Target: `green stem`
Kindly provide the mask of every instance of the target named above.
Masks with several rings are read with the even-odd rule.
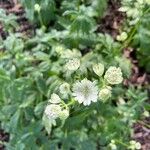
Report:
[[[74,104],[75,102],[76,101],[72,99],[71,102],[68,103],[67,106],[70,106]]]
[[[129,146],[121,141],[117,140],[114,141],[126,147],[127,147]]]
[[[42,19],[41,13],[42,12],[38,11],[38,14],[41,27],[45,27],[44,23]]]

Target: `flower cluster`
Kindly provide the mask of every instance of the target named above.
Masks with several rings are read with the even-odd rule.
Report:
[[[66,68],[71,71],[76,71],[80,66],[80,60],[76,58],[69,60],[66,64]]]
[[[51,103],[47,105],[45,109],[44,113],[48,119],[49,119],[53,122],[55,123],[55,121],[57,118],[61,118],[59,119],[64,120],[68,118],[69,114],[69,110],[65,104],[66,109],[65,107],[65,109],[62,107],[61,100],[59,96],[57,94],[53,93],[51,96],[50,100],[47,102]]]
[[[141,144],[140,143],[133,140],[131,141],[130,142],[129,149],[134,150],[140,150],[141,148]]]
[[[116,84],[120,84],[123,80],[122,73],[120,68],[117,68],[113,66],[109,67],[109,68],[106,72],[104,77],[108,83],[113,85]]]
[[[75,81],[72,86],[66,82],[65,82],[58,87],[60,94],[66,99],[70,99],[68,98],[72,97],[73,102],[78,101],[78,103],[88,106],[93,102],[97,102],[99,98],[102,102],[105,102],[110,98],[112,93],[112,88],[108,85],[110,84],[112,85],[121,83],[123,79],[121,69],[113,66],[110,67],[106,70],[105,75],[104,72],[104,65],[99,63],[98,64],[94,64],[92,70],[93,68],[94,73],[103,81],[103,85],[98,85],[98,84],[97,80],[93,81],[89,80],[86,78],[80,81]],[[56,94],[54,92],[48,102],[51,103],[46,106],[44,113],[47,117],[47,118],[51,120],[55,123],[55,119],[59,118],[63,120],[67,119],[69,115],[69,108],[70,102],[67,104]],[[69,60],[67,64],[66,65],[68,69],[69,70],[74,71],[78,69],[80,65],[80,61],[76,58],[72,58],[74,59]],[[102,76],[102,75],[104,74],[104,75],[104,80]]]

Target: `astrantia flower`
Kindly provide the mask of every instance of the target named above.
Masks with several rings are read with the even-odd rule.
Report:
[[[66,63],[66,67],[68,70],[75,71],[80,67],[80,60],[76,58],[70,60]]]
[[[105,101],[111,97],[111,89],[113,89],[109,86],[107,86],[107,87],[100,90],[99,94],[99,98],[104,101]]]
[[[70,89],[70,85],[68,83],[65,83],[61,84],[59,88],[60,92],[60,93],[65,94],[69,93]]]
[[[57,94],[53,93],[51,96],[50,100],[48,101],[51,103],[56,104],[61,102],[61,100],[59,96]]]
[[[100,63],[96,64],[93,65],[93,70],[95,74],[97,74],[99,77],[102,76],[103,72],[104,74],[104,65]]]
[[[59,105],[53,104],[49,104],[51,105],[47,105],[44,112],[46,116],[50,119],[54,119],[58,118],[61,111],[61,107]]]
[[[86,79],[83,79],[80,83],[79,81],[74,84],[73,87],[73,96],[75,97],[75,101],[76,99],[79,103],[83,103],[85,105],[90,105],[92,101],[93,102],[96,102],[98,98],[98,89],[94,82],[92,82]]]
[[[109,67],[105,74],[104,78],[105,78],[108,83],[113,85],[114,84],[118,84],[122,82],[123,80],[122,73],[120,68],[117,68],[112,66],[110,67]]]

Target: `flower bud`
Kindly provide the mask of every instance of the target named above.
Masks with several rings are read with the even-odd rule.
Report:
[[[109,86],[107,87],[102,89],[99,93],[99,97],[102,101],[106,102],[105,101],[111,97],[111,87]]]
[[[111,140],[111,144],[110,142],[109,146],[111,149],[112,150],[117,150],[117,147],[114,140]]]
[[[55,51],[59,54],[62,54],[64,51],[64,47],[60,45],[55,47]]]
[[[68,83],[64,83],[60,85],[59,89],[61,94],[66,94],[70,92],[70,85]]]
[[[40,12],[41,8],[39,4],[36,3],[34,6],[35,11]]]
[[[71,71],[76,71],[80,66],[80,60],[76,58],[69,60],[66,65],[66,68]]]
[[[117,68],[112,66],[110,67],[109,67],[104,76],[105,79],[108,83],[113,85],[114,84],[118,84],[122,82],[123,80],[122,73],[120,68]]]
[[[143,115],[146,117],[149,117],[150,115],[150,113],[148,111],[144,111]]]
[[[69,110],[67,109],[65,109],[61,111],[59,115],[59,118],[62,120],[66,120],[69,116]]]
[[[141,148],[141,144],[138,142],[136,142],[135,147],[137,150],[140,150]]]
[[[104,71],[104,65],[100,63],[96,64],[93,65],[93,70],[95,74],[96,74],[100,77],[103,75]]]
[[[51,96],[50,100],[48,101],[51,103],[56,104],[61,102],[61,100],[59,96],[57,94],[53,93]]]
[[[125,41],[126,40],[128,36],[126,32],[122,32],[121,34],[117,36],[117,40],[120,41]]]
[[[133,140],[131,141],[130,142],[129,149],[133,150],[137,150],[141,149],[141,144],[140,143]]]

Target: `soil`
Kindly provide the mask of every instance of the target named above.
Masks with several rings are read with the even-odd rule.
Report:
[[[119,33],[126,17],[124,13],[119,12],[118,9],[120,6],[120,1],[110,0],[108,2],[108,8],[106,13],[104,17],[99,21],[98,20],[99,26],[97,32],[107,33],[109,34],[115,39],[116,37]],[[150,75],[147,74],[144,69],[138,66],[138,62],[136,58],[135,51],[131,48],[125,48],[123,54],[124,52],[124,56],[130,60],[132,64],[132,75],[130,79],[126,80],[125,80],[124,84],[127,86],[131,83],[135,85],[138,85],[147,86],[150,81]],[[28,21],[25,17],[23,8],[22,8],[20,4],[18,4],[17,0],[1,0],[0,3],[0,8],[1,8],[5,9],[8,14],[10,13],[14,13],[18,17],[17,21],[19,25],[20,28],[16,31],[14,32],[20,32],[26,34],[30,33],[31,31],[34,27]],[[134,128],[134,134],[133,139],[134,139],[142,144],[142,150],[150,150],[150,128],[144,125],[146,124],[150,125],[150,118],[145,118],[147,119],[143,119],[143,121],[139,122],[136,123],[133,128]],[[5,142],[9,141],[9,135],[2,130],[0,128],[0,141]],[[1,37],[6,38],[7,34],[3,29],[2,25],[0,23],[0,33]],[[0,150],[4,149],[4,145],[0,145]]]

